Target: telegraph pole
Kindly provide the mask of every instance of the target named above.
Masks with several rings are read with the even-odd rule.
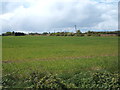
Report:
[[[75,31],[77,31],[77,28],[75,24]]]

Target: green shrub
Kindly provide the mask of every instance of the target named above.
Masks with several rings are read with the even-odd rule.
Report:
[[[36,71],[36,72],[29,73],[31,74],[27,76],[29,77],[26,77],[25,81],[24,79],[24,83],[28,86],[25,87],[34,88],[38,85],[37,84],[41,78],[42,78],[47,74],[45,73],[40,73]]]
[[[57,76],[50,75],[46,75],[48,76],[44,76],[37,84],[37,87],[35,88],[47,88],[54,89],[52,88],[56,89],[57,88],[62,89],[66,89],[67,87],[67,85],[63,82],[65,81],[63,81],[59,78],[55,77]]]
[[[28,80],[25,81],[25,84],[26,82],[29,86],[26,88],[40,88],[44,89],[42,88],[47,89],[45,88],[53,89],[57,89],[57,88],[61,89],[74,88],[75,87],[74,84],[69,83],[71,84],[66,84],[63,80],[57,77],[56,76],[56,75],[49,74],[43,75],[45,74],[36,73],[32,73],[28,79]]]
[[[120,83],[118,79],[119,79],[119,75],[118,74],[106,73],[108,72],[102,73],[98,73],[98,72],[94,74],[93,77],[93,81],[95,82],[96,86],[103,88],[120,88],[119,85]]]
[[[17,85],[21,83],[22,83],[19,77],[17,76],[13,73],[12,74],[8,74],[3,76],[2,79],[2,88],[13,88]]]
[[[3,75],[3,79],[2,84],[3,88],[16,88],[14,87],[20,88],[18,87],[27,88],[31,88],[38,89],[36,88],[49,89],[61,89],[78,88],[99,88],[112,89],[116,89],[120,88],[120,83],[119,78],[120,78],[119,74],[110,73],[106,72],[99,72],[93,73],[89,72],[83,73],[78,73],[74,75],[73,76],[66,79],[63,78],[65,77],[59,77],[59,75],[53,75],[49,73],[45,73],[33,72],[24,79],[19,77],[14,74],[8,74],[4,76]]]
[[[119,79],[119,75],[117,74],[113,74],[105,72],[102,73],[98,72],[93,74],[87,73],[80,73],[73,76],[72,78],[68,79],[68,82],[70,82],[74,84],[79,88],[120,88],[119,84],[120,84],[119,80],[117,79]]]

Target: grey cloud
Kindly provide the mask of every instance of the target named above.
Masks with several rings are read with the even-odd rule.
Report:
[[[2,5],[1,9],[2,7],[2,14],[14,11],[16,9],[23,4],[19,2],[20,3],[16,2],[3,2],[1,3]]]
[[[111,21],[117,21],[117,19],[116,12],[117,14],[116,8],[111,8],[115,6],[109,6],[109,8],[104,5],[102,5],[96,2],[95,4],[94,2],[85,0],[85,2],[79,1],[81,2],[58,2],[54,1],[46,6],[47,7],[43,6],[41,9],[39,6],[40,5],[36,3],[36,5],[34,6],[28,2],[24,3],[16,3],[18,2],[10,3],[6,3],[3,5],[4,9],[4,13],[2,14],[12,13],[13,15],[7,22],[6,20],[7,24],[9,20],[9,25],[2,25],[6,28],[2,28],[5,30],[3,31],[7,31],[7,28],[12,27],[12,29],[16,31],[19,30],[30,32],[32,31],[35,32],[52,31],[54,27],[55,28],[65,28],[72,27],[75,25],[76,25],[81,28],[91,29],[90,28],[97,29],[101,29],[103,28],[101,25],[105,24],[109,26],[109,21],[108,17],[110,17]],[[99,6],[104,6],[104,7],[99,8],[101,7]],[[112,9],[112,11],[110,10],[108,9]],[[114,24],[117,22],[113,23]],[[99,26],[98,28],[96,27]],[[116,28],[115,26],[114,28]],[[20,7],[21,6],[23,7]]]
[[[0,14],[4,14],[7,13],[12,12],[21,6],[25,7],[23,8],[28,8],[30,4],[28,2],[24,2],[22,1],[20,2],[0,2],[0,7],[1,5],[0,9],[2,12]]]

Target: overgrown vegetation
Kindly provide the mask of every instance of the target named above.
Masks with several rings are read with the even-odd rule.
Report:
[[[42,73],[34,72],[29,75],[25,79],[17,77],[13,74],[8,74],[4,76],[3,77],[3,82],[2,80],[3,88],[13,88],[17,87],[24,88],[32,88],[36,89],[34,88],[50,89],[61,89],[78,88],[101,88],[106,89],[104,88],[109,89],[116,89],[120,88],[120,83],[119,78],[120,78],[119,74],[115,73],[102,72],[90,73],[92,72],[81,73],[83,72],[79,73],[78,73],[67,79],[63,79],[62,77],[59,77],[59,75],[48,74]]]

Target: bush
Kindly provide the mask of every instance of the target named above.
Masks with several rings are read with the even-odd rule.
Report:
[[[30,75],[30,77],[24,82],[27,83],[29,85],[28,88],[37,88],[48,89],[46,88],[53,89],[57,89],[57,88],[61,89],[74,88],[75,87],[74,84],[69,83],[71,84],[66,84],[63,80],[59,78],[55,75],[49,74],[46,75],[38,73],[34,73]]]
[[[74,33],[69,32],[68,34],[67,32],[67,36],[74,36]]]
[[[98,72],[93,74],[87,73],[80,73],[76,75],[69,79],[68,78],[68,82],[72,82],[74,84],[79,88],[110,88],[108,89],[113,88],[120,88],[119,84],[120,84],[119,80],[118,82],[119,76],[118,74],[113,74],[105,72],[102,73]]]
[[[47,88],[54,89],[52,88],[57,89],[63,89],[72,88],[75,86],[72,84],[67,84],[62,80],[61,79],[56,77],[56,76],[50,74],[44,77],[37,83],[37,87],[35,88]]]
[[[2,78],[2,88],[15,88],[13,87],[17,86],[21,83],[23,83],[21,79],[16,75],[14,74],[16,73],[12,73],[10,74],[4,75]]]
[[[93,35],[88,33],[87,36],[91,36]]]
[[[98,72],[94,74],[93,77],[93,81],[95,82],[96,86],[96,87],[105,88],[120,88],[119,86],[120,82],[118,81],[119,77],[119,75],[117,74],[113,74],[105,72],[106,73],[98,73]]]
[[[74,75],[73,76],[66,79],[65,79],[62,77],[59,78],[59,75],[53,75],[49,73],[44,73],[35,72],[31,73],[28,77],[25,78],[27,79],[21,78],[20,78],[14,74],[8,74],[4,76],[3,77],[2,84],[3,88],[12,88],[16,87],[19,88],[17,87],[28,88],[32,88],[37,89],[37,88],[41,89],[39,88],[46,89],[61,89],[78,88],[101,88],[112,89],[116,89],[120,88],[120,83],[119,78],[120,78],[119,74],[110,73],[106,72],[99,72],[93,73],[89,72],[83,73],[78,73]]]

